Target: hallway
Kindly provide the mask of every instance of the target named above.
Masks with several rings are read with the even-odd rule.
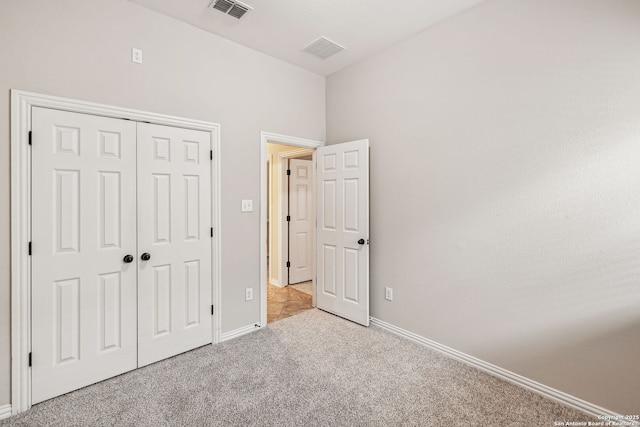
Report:
[[[292,285],[282,288],[274,285],[268,284],[267,297],[267,322],[270,323],[295,315],[312,308],[312,295],[294,288],[299,285]]]

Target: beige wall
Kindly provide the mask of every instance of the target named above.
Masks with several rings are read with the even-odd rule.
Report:
[[[636,415],[640,407],[640,122],[640,2],[633,0],[492,0],[327,78],[327,134],[329,143],[365,138],[371,139],[371,314],[375,317],[619,413]],[[384,286],[394,287],[394,302],[384,300]]]
[[[9,89],[17,89],[221,123],[222,189],[222,330],[226,332],[259,321],[259,297],[250,302],[244,302],[244,288],[252,286],[258,292],[260,281],[259,272],[260,130],[324,141],[325,121],[325,91],[324,78],[209,34],[124,0],[65,0],[55,1],[33,0],[1,0],[0,5],[0,160],[0,406],[9,403],[10,242],[9,167]],[[143,50],[144,65],[137,65],[130,62],[132,46]],[[254,199],[253,213],[241,213],[241,199]]]

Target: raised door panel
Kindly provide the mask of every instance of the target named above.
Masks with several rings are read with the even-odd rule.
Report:
[[[185,230],[184,239],[189,240],[196,241],[200,240],[200,190],[200,177],[197,175],[183,175],[185,203],[184,205],[185,225]]]
[[[200,290],[200,285],[201,281],[200,276],[200,260],[185,261],[185,292],[186,310],[184,318],[186,327],[198,325],[200,322],[201,317],[200,302],[201,297]]]
[[[319,206],[323,206],[319,211],[319,215],[321,227],[325,231],[337,231],[336,221],[338,214],[336,210],[337,208],[337,198],[336,181],[332,179],[327,179],[322,182],[322,187],[319,192],[321,196]]]
[[[79,253],[80,249],[80,190],[79,186],[80,182],[80,170],[54,170],[54,178],[55,186],[53,195],[55,203],[53,214],[53,225],[55,229],[55,250],[57,254],[62,254]]]
[[[99,292],[98,296],[99,316],[99,339],[100,351],[112,351],[122,347],[122,339],[123,331],[122,314],[123,304],[122,295],[123,291],[122,286],[122,276],[121,272],[116,272],[99,275]]]
[[[171,333],[171,310],[172,300],[171,296],[172,286],[171,264],[153,266],[153,274],[152,297],[150,302],[153,320],[153,331],[152,333],[154,338],[163,336]]]
[[[70,279],[56,281],[54,285],[54,296],[53,300],[54,308],[54,334],[53,338],[54,342],[54,364],[58,365],[70,363],[80,360],[80,278],[72,278]]]
[[[318,280],[320,285],[319,287],[322,293],[334,297],[337,295],[336,278],[337,274],[336,255],[336,246],[324,243],[322,247],[318,271],[319,271],[319,276]]]
[[[171,241],[171,227],[172,223],[171,219],[172,211],[171,201],[172,197],[171,173],[152,174],[153,184],[153,200],[152,211],[150,217],[144,219],[152,221],[153,225],[153,244],[169,244]]]
[[[209,159],[210,135],[205,132],[139,123],[137,131],[138,139],[138,203],[139,257],[144,253],[151,255],[148,261],[140,260],[138,291],[139,317],[138,327],[139,351],[139,364],[142,366],[211,342],[212,337],[211,300],[211,239],[209,231],[211,224],[211,163]]]
[[[120,244],[122,236],[121,217],[120,213],[121,209],[121,194],[122,184],[120,172],[104,172],[99,172],[98,206],[99,216],[97,224],[100,236],[99,247],[102,249],[115,248],[121,248]]]
[[[135,142],[135,124],[127,121],[41,108],[32,108],[32,240],[33,244],[32,267],[32,403],[38,402],[125,372],[136,367],[136,330],[130,327],[136,323],[136,265],[124,264],[123,257],[128,253],[134,253],[136,245]]]

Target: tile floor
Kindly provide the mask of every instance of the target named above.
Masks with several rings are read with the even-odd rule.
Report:
[[[290,285],[288,285],[292,287],[295,289],[305,293],[309,295],[312,295],[313,289],[313,285],[312,281],[306,281],[308,282],[303,282],[298,284]]]
[[[290,286],[282,288],[269,284],[268,283],[267,300],[267,322],[270,323],[295,315],[312,308],[312,296],[306,293],[300,291]]]

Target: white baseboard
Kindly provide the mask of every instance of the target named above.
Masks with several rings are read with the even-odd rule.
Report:
[[[0,420],[7,418],[9,418],[12,414],[12,409],[11,404],[8,404],[0,406]]]
[[[620,415],[611,411],[576,397],[552,388],[502,368],[433,341],[395,326],[373,317],[370,317],[371,324],[412,341],[444,354],[482,371],[516,385],[524,388],[552,400],[583,412],[591,416],[596,417],[604,415],[608,415],[614,417],[619,417]]]
[[[227,341],[255,331],[261,327],[256,323],[239,328],[222,334],[221,337],[221,342]]]
[[[279,280],[272,278],[270,278],[269,283],[269,284],[280,287],[284,287],[284,286],[280,284]]]

